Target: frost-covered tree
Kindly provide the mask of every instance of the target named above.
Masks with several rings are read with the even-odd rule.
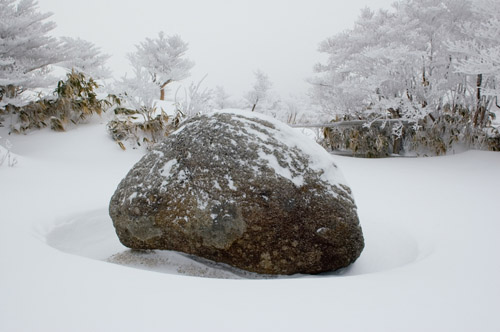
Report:
[[[0,0],[0,101],[7,98],[14,104],[18,95],[27,89],[47,85],[45,78],[49,65],[59,62],[64,59],[64,55],[60,50],[61,42],[47,33],[56,28],[54,23],[46,20],[53,14],[38,12],[37,2],[33,0]]]
[[[188,49],[188,44],[183,41],[178,35],[166,36],[163,32],[159,32],[158,38],[154,39],[146,38],[146,40],[137,45],[134,53],[128,54],[128,58],[134,67],[141,67],[147,70],[151,79],[158,87],[160,91],[160,100],[165,100],[165,89],[167,85],[173,82],[182,80],[186,78],[190,75],[190,71],[194,64],[191,60],[187,59],[185,55]]]
[[[104,64],[108,57],[101,54],[99,49],[89,42],[79,39],[64,38],[56,39],[49,34],[55,27],[55,23],[46,20],[53,14],[39,12],[37,2],[33,0],[0,0],[0,107],[4,107],[9,104],[20,106],[27,103],[21,94],[27,90],[38,88],[45,88],[58,81],[49,76],[52,66],[56,65],[67,68],[69,72],[75,71],[84,73],[88,77],[94,76],[100,78],[108,74]]]
[[[157,98],[157,90],[156,92],[157,85],[151,81],[149,72],[145,69],[141,67],[134,67],[133,70],[134,75],[130,78],[126,76],[116,82],[113,88],[114,92],[122,99],[123,106],[132,109],[146,111],[142,113],[152,112],[154,108],[154,103]]]
[[[213,98],[214,100],[214,106],[218,109],[223,109],[228,107],[228,100],[231,96],[225,91],[224,87],[218,85],[215,89]]]
[[[489,0],[479,0],[474,3],[473,14],[476,19],[462,24],[461,27],[464,37],[458,40],[452,40],[448,43],[449,49],[453,54],[454,66],[454,71],[465,76],[462,92],[464,97],[475,110],[473,121],[475,126],[484,126],[488,120],[487,112],[495,105],[499,107],[498,102],[500,75],[500,19],[496,16],[500,9],[500,2]]]
[[[327,61],[316,66],[316,75],[311,81],[313,85],[313,97],[330,118],[363,119],[373,123],[377,120],[390,118],[408,120],[413,126],[404,130],[401,121],[393,131],[370,133],[365,137],[356,130],[344,137],[351,147],[357,145],[352,142],[363,140],[369,145],[378,140],[385,144],[379,144],[380,152],[385,153],[390,145],[397,154],[401,146],[400,138],[407,134],[413,136],[405,143],[418,145],[437,154],[444,153],[457,142],[476,148],[488,147],[494,149],[497,131],[480,129],[490,124],[490,109],[496,100],[495,88],[497,84],[500,49],[498,45],[499,35],[498,20],[495,16],[500,9],[498,1],[486,0],[401,0],[393,4],[392,10],[374,12],[365,8],[353,28],[331,37],[321,43],[320,50],[328,56]]]
[[[245,96],[245,98],[254,112],[259,103],[263,103],[269,99],[272,86],[271,82],[266,74],[259,70],[254,73],[255,77],[255,82],[253,86],[253,89],[248,92]]]
[[[94,44],[88,41],[79,38],[61,37],[62,44],[61,48],[65,50],[65,56],[63,61],[57,64],[60,66],[72,70],[83,73],[86,75],[95,79],[100,79],[110,77],[111,75],[110,69],[106,66],[106,62],[111,56],[102,53],[100,49]]]
[[[318,64],[314,67],[317,75],[312,81],[314,88],[314,97],[327,113],[353,113],[358,112],[366,105],[377,99],[374,93],[382,80],[387,88],[393,87],[394,77],[390,77],[392,73],[383,69],[389,67],[394,60],[400,61],[400,54],[393,57],[394,52],[387,52],[387,48],[395,47],[392,41],[394,15],[386,11],[381,11],[376,14],[367,8],[365,8],[356,22],[354,28],[333,36],[322,42],[319,47],[319,51],[328,55],[327,63]]]
[[[327,63],[316,65],[317,76],[312,80],[314,96],[325,110],[331,113],[357,113],[379,111],[383,117],[388,110],[400,116],[413,119],[420,118],[433,111],[441,109],[446,101],[445,93],[457,85],[457,78],[451,66],[450,54],[446,46],[448,40],[457,38],[461,35],[459,24],[470,20],[470,0],[406,0],[394,3],[392,12],[381,10],[375,13],[368,9],[364,9],[352,29],[329,38],[320,45],[320,51],[328,55]]]
[[[472,13],[472,2],[468,0],[443,0],[439,1],[427,0],[412,0],[399,2],[394,5],[397,15],[401,22],[400,26],[406,27],[404,31],[410,30],[418,32],[414,38],[402,41],[405,45],[420,52],[422,57],[416,62],[421,68],[415,81],[418,84],[413,84],[413,90],[425,114],[434,111],[440,111],[446,104],[450,102],[449,91],[454,90],[461,81],[461,77],[457,76],[453,68],[453,59],[447,47],[447,41],[462,38],[461,25],[476,19]]]

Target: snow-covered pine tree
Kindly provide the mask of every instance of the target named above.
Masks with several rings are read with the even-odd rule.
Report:
[[[160,32],[157,39],[146,38],[146,40],[137,45],[135,52],[128,54],[128,58],[134,67],[142,67],[147,70],[152,80],[160,89],[160,100],[165,100],[165,89],[167,85],[173,82],[182,80],[186,78],[190,75],[190,70],[195,64],[184,56],[188,49],[188,44],[183,41],[180,36],[176,35],[170,36],[165,36],[164,32]]]
[[[39,13],[38,4],[36,0],[0,0],[0,109],[8,105],[22,106],[27,102],[21,93],[31,89],[46,88],[57,81],[49,75],[53,65],[58,65],[68,69],[69,74],[73,71],[84,73],[87,78],[104,78],[110,73],[104,65],[109,56],[101,54],[100,50],[92,43],[79,39],[66,38],[56,39],[48,34],[56,27],[55,23],[47,20],[53,13]]]
[[[82,73],[89,77],[96,79],[101,79],[111,77],[111,70],[106,66],[106,62],[111,56],[102,53],[100,49],[94,44],[81,38],[61,37],[62,47],[65,51],[65,56],[63,61],[58,64],[59,66]]]
[[[17,104],[22,102],[18,98],[21,93],[30,88],[44,87],[49,83],[45,80],[49,65],[59,62],[64,59],[64,53],[60,51],[61,42],[47,33],[55,28],[55,23],[46,20],[52,15],[52,13],[39,13],[36,0],[0,0],[0,107],[9,104]]]

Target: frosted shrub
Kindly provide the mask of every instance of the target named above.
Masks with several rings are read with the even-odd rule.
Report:
[[[17,158],[13,157],[10,151],[12,147],[12,143],[8,140],[6,140],[4,148],[1,144],[0,147],[0,166],[2,166],[6,161],[7,163],[6,165],[10,167],[14,167],[17,163]]]
[[[372,114],[355,118],[366,122],[357,125],[328,128],[324,128],[324,136],[323,145],[329,149],[349,152],[356,156],[367,157],[383,157],[395,154],[404,155],[444,155],[457,149],[474,149],[500,151],[500,134],[498,129],[492,126],[490,121],[483,127],[474,125],[474,112],[459,106],[451,107],[447,104],[441,112],[431,113],[427,116],[417,121],[401,122],[372,122],[376,115]],[[332,122],[354,120],[353,116],[345,116]]]
[[[14,117],[11,124],[12,131],[18,133],[23,133],[35,129],[43,128],[48,126],[55,131],[64,131],[67,124],[71,123],[77,124],[83,121],[93,114],[102,114],[106,108],[112,105],[110,101],[102,99],[98,99],[95,91],[99,85],[91,78],[86,78],[84,74],[73,71],[68,73],[65,81],[60,80],[52,98],[44,98],[21,107],[13,107],[11,112]]]
[[[177,129],[182,119],[182,114],[177,112],[175,116],[169,116],[161,109],[154,107],[148,108],[142,106],[139,110],[135,110],[124,108],[119,108],[115,109],[115,118],[107,123],[107,129],[111,136],[124,151],[126,148],[124,142],[128,142],[134,147],[139,147],[144,146],[149,150],[164,137],[168,136],[169,134]]]
[[[202,114],[210,111],[214,108],[213,101],[214,98],[212,90],[206,88],[202,89],[201,86],[202,83],[206,77],[206,74],[196,85],[193,81],[186,90],[186,87],[179,86],[175,94],[175,104],[177,111],[184,116],[188,118],[193,116]],[[179,93],[183,89],[183,96]]]
[[[185,116],[203,111],[210,96],[210,92],[199,90],[201,81],[198,85],[192,84],[185,92],[186,99],[175,101],[177,109],[174,114],[167,114],[161,107],[157,107],[157,99],[164,101],[171,83],[181,81],[189,76],[194,63],[185,56],[189,46],[177,35],[167,36],[161,31],[156,39],[148,38],[136,46],[136,51],[127,55],[134,70],[134,77],[130,78],[125,77],[117,83],[115,88],[124,107],[115,108],[115,118],[108,123],[107,128],[111,136],[124,151],[126,148],[124,142],[130,143],[134,148],[144,146],[149,149],[177,128],[180,122]]]
[[[498,129],[493,127],[489,119],[484,125],[478,125],[475,120],[476,112],[460,106],[451,107],[447,104],[443,111],[434,116],[431,114],[420,122],[418,128],[412,132],[412,144],[410,149],[420,154],[442,155],[457,148],[499,151],[500,147],[498,143],[500,136]],[[488,118],[493,118],[495,114],[489,114]]]
[[[330,149],[340,151],[348,151],[357,156],[372,158],[383,157],[387,156],[397,150],[400,143],[401,138],[394,133],[390,125],[386,124],[378,125],[380,124],[364,125],[361,123],[358,125],[342,127],[325,128],[323,133],[324,137],[323,145]],[[341,118],[337,118],[334,122],[340,121],[361,120],[352,116],[346,115]],[[373,119],[369,116],[366,123]]]

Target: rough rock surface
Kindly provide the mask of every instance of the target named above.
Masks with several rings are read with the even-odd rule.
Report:
[[[318,273],[346,267],[358,258],[365,244],[351,192],[329,154],[318,145],[291,128],[273,119],[255,113],[235,112],[217,112],[193,118],[141,159],[121,182],[111,200],[109,211],[120,240],[125,246],[136,249],[160,249],[175,250],[221,262],[246,270],[268,274]]]

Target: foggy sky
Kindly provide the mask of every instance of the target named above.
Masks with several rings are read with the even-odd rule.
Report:
[[[105,53],[113,56],[107,61],[117,79],[130,70],[126,54],[135,50],[135,45],[147,38],[155,38],[161,30],[167,35],[178,34],[189,44],[188,57],[196,63],[191,76],[186,82],[197,81],[207,74],[204,85],[211,88],[221,84],[229,94],[239,96],[251,89],[254,78],[253,72],[258,69],[266,73],[274,85],[274,89],[283,97],[307,91],[308,85],[305,80],[312,75],[312,65],[325,58],[317,50],[318,44],[327,37],[351,27],[363,7],[377,8],[388,8],[394,0],[348,0],[344,1],[328,0],[179,0],[173,1],[141,0],[137,1],[123,0],[39,0],[40,11],[55,13],[50,19],[59,26],[52,33],[57,36],[79,37],[94,43]]]

